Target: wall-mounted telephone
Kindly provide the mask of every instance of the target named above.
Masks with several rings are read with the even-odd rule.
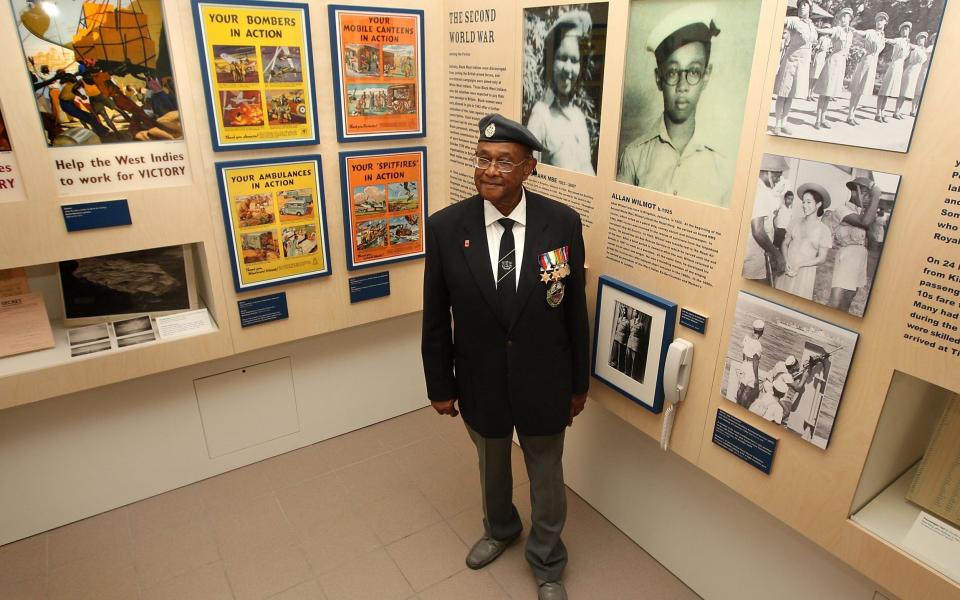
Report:
[[[674,420],[676,404],[684,399],[688,388],[694,349],[693,343],[681,338],[676,338],[669,346],[665,362],[663,382],[665,410],[661,435],[661,449],[667,450]]]

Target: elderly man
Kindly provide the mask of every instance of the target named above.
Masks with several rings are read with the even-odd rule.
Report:
[[[589,382],[588,343],[582,228],[578,214],[567,206],[524,189],[523,184],[538,163],[531,152],[543,150],[536,138],[523,126],[494,113],[479,121],[480,136],[473,161],[478,194],[438,211],[427,220],[422,353],[428,396],[436,412],[456,417],[462,411],[467,430],[478,451],[485,535],[471,549],[465,561],[470,568],[481,569],[499,556],[521,534],[522,524],[512,500],[511,435],[516,428],[530,480],[531,531],[526,544],[526,557],[538,582],[540,600],[566,599],[561,579],[568,555],[560,536],[566,517],[566,500],[561,461],[565,429],[584,406]]]
[[[722,206],[729,204],[729,179],[724,157],[697,131],[696,116],[698,102],[710,79],[713,67],[710,60],[712,38],[720,33],[709,11],[699,4],[680,8],[667,15],[653,30],[648,41],[647,49],[653,53],[656,61],[654,72],[657,87],[662,94],[664,111],[661,116],[647,126],[643,133],[625,148],[620,158],[617,179],[622,182],[673,195]]]

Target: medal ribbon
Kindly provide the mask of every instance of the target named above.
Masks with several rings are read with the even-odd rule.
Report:
[[[541,254],[539,258],[539,263],[543,271],[548,271],[553,269],[560,265],[563,265],[567,263],[569,259],[569,246],[563,246],[563,247]]]

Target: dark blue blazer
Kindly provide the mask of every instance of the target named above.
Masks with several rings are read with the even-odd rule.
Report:
[[[523,257],[520,267],[517,297],[511,317],[500,314],[484,224],[483,200],[477,195],[437,211],[427,219],[422,338],[422,354],[428,397],[432,402],[459,398],[459,407],[469,427],[487,437],[509,436],[513,428],[523,435],[551,435],[562,432],[568,423],[572,395],[586,393],[589,385],[589,334],[585,293],[584,250],[581,221],[577,213],[565,205],[526,190],[527,216]],[[540,280],[539,255],[569,245],[570,275],[564,279],[565,295],[559,306],[551,309],[546,300],[548,285]]]

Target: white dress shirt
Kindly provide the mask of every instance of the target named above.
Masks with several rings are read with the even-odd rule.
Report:
[[[499,259],[499,249],[504,227],[497,221],[505,216],[489,201],[484,200],[484,217],[486,229],[486,235],[492,272],[492,276],[496,281]],[[518,286],[520,269],[523,264],[523,256],[525,235],[526,207],[525,190],[521,189],[521,200],[511,213],[506,216],[515,222],[512,228],[515,246],[516,263],[515,284]]]

